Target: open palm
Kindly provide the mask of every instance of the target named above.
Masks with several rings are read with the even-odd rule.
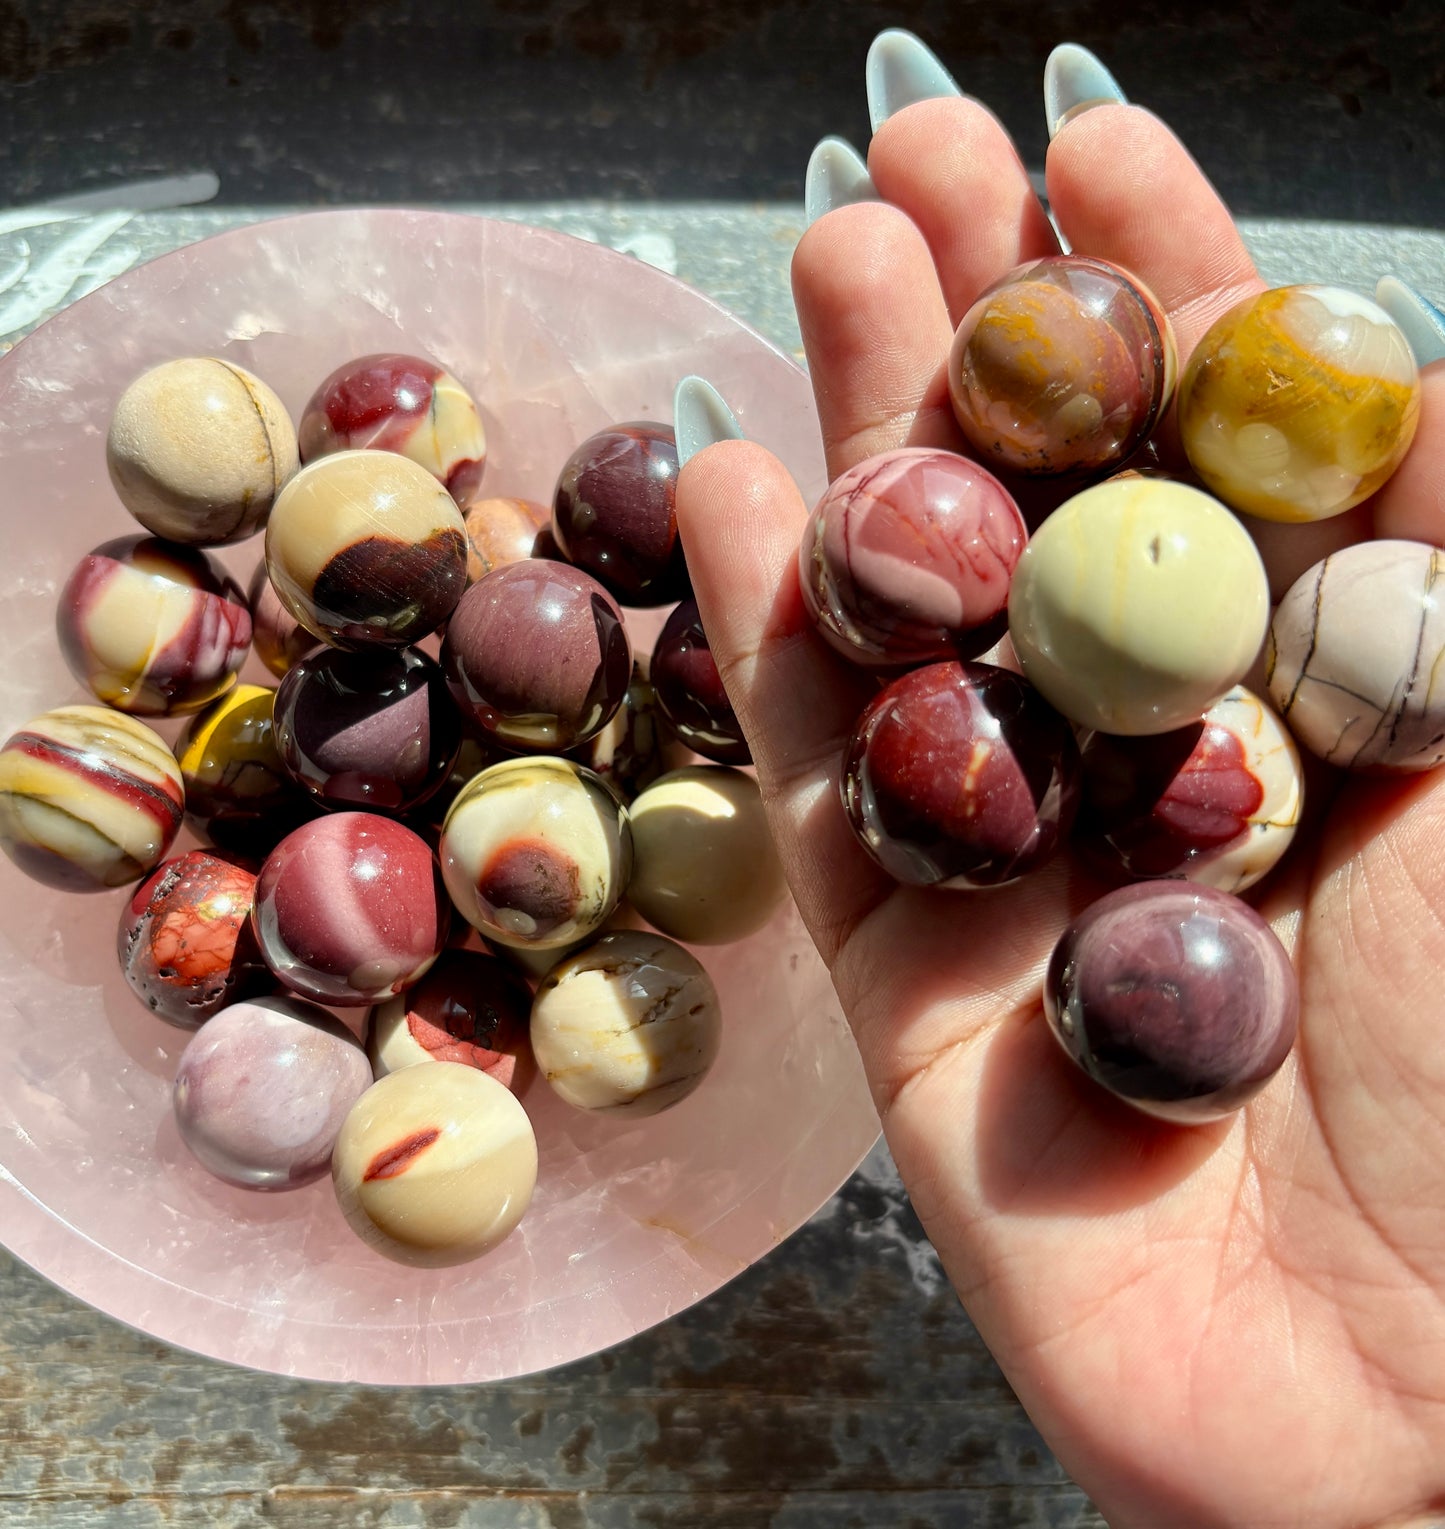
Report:
[[[1039,995],[1044,962],[1065,921],[1100,890],[1063,862],[994,893],[928,893],[891,884],[855,844],[838,801],[840,754],[871,683],[834,657],[808,626],[794,561],[806,509],[780,464],[748,442],[723,442],[697,455],[682,474],[678,507],[706,627],[752,749],[794,892],[857,1035],[894,1158],[952,1281],[1030,1413],[1068,1469],[1119,1526],[1421,1524],[1445,1502],[1445,777],[1346,781],[1257,900],[1293,952],[1303,994],[1300,1042],[1276,1080],[1237,1117],[1186,1131],[1138,1117],[1074,1074],[1047,1033]],[[958,447],[943,370],[953,325],[986,284],[1057,245],[1012,144],[976,102],[919,102],[885,121],[870,146],[869,171],[883,201],[836,208],[808,229],[794,260],[794,283],[832,477],[872,453],[909,443]],[[1135,271],[1166,305],[1184,357],[1216,316],[1262,285],[1226,211],[1168,129],[1140,109],[1112,103],[1087,110],[1054,139],[1047,168],[1051,207],[1072,247]],[[1445,364],[1429,369],[1418,444],[1376,502],[1265,553],[1305,567],[1323,539],[1375,534],[1445,542]]]

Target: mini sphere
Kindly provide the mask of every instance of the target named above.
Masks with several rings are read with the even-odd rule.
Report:
[[[453,375],[432,361],[406,354],[384,353],[364,356],[345,363],[328,376],[305,406],[298,431],[300,455],[304,464],[343,450],[368,449],[398,453],[417,463],[441,483],[459,504],[465,504],[479,489],[486,458],[486,434],[474,400]]]
[[[1438,592],[1445,577],[1445,552],[1424,544],[1397,539],[1355,544],[1317,563],[1290,588],[1275,611],[1268,642],[1267,683],[1270,695],[1298,742],[1325,761],[1344,768],[1390,772],[1425,772],[1445,762],[1445,687],[1440,680],[1445,654],[1445,612]]]
[[[586,573],[561,563],[532,559],[498,567],[467,591],[449,623],[441,658],[454,699],[464,712],[508,749],[558,753],[581,743],[601,729],[619,708],[631,678],[632,654],[621,611],[606,590]]]
[[[344,1026],[321,1008],[295,999],[277,997],[234,1004],[209,1019],[182,1053],[173,1089],[174,1113],[183,1141],[207,1170],[238,1187],[275,1191],[298,1187],[326,1175],[336,1140],[348,1113],[372,1082],[371,1069],[361,1046]]]
[[[1218,889],[1177,882],[1150,882],[1122,888],[1097,901],[1069,926],[1055,947],[1044,978],[1044,1009],[1054,1035],[1080,1069],[1123,1101],[1151,1115],[1184,1124],[1227,1116],[1260,1090],[1279,1069],[1293,1044],[1297,1028],[1298,990],[1291,960],[1267,923],[1249,905]]]
[[[652,683],[660,711],[681,742],[700,755],[719,763],[744,766],[752,762],[750,750],[724,686],[704,630],[696,600],[682,600],[668,618],[654,646],[650,668]]]
[[[1054,707],[1082,726],[1125,736],[1166,732],[1193,722],[1245,676],[1259,653],[1270,615],[1266,571],[1252,539],[1233,514],[1211,496],[1181,483],[1142,477],[1116,479],[1085,490],[1058,507],[1035,532],[1015,571],[1009,602],[1009,635],[1027,677]]]
[[[1303,284],[1271,290],[1240,303],[1217,321],[1199,342],[1180,383],[1178,414],[1180,433],[1190,463],[1206,486],[1235,508],[1270,521],[1304,522],[1333,517],[1372,496],[1401,463],[1415,435],[1421,400],[1419,373],[1408,341],[1386,312],[1367,298],[1339,288]]]
[[[1180,877],[1236,894],[1253,885],[1274,867],[1291,843],[1302,813],[1304,786],[1300,759],[1293,740],[1277,715],[1249,690],[1237,685],[1192,725],[1165,734],[1128,738],[1094,732],[1082,743],[1083,795],[1075,830],[1076,844],[1104,871],[1134,879]]]
[[[461,743],[461,721],[437,664],[416,649],[352,653],[324,648],[299,661],[283,679],[276,696],[276,740],[284,766],[301,786],[329,808],[346,805],[390,812],[406,812],[426,801],[445,782]]]
[[[284,676],[293,664],[317,646],[319,640],[303,627],[281,603],[270,581],[266,564],[263,558],[254,571],[247,589],[246,598],[252,619],[252,644],[259,659],[270,672],[278,677]]]
[[[414,987],[373,1010],[368,1035],[368,1052],[377,1078],[408,1066],[435,1061],[458,1063],[480,1069],[517,1093],[530,1079],[530,1045],[527,1034],[532,995],[525,978],[494,956],[473,950],[447,950]]]
[[[608,934],[560,962],[543,980],[536,993],[531,1016],[531,1041],[538,1068],[556,1094],[577,1109],[630,1118],[652,1116],[677,1104],[697,1090],[716,1059],[721,1041],[721,1011],[716,989],[703,967],[681,946],[661,935],[626,931]]]
[[[564,759],[541,756],[504,761],[481,772],[458,794],[443,825],[440,852],[443,879],[457,909],[484,936],[503,945],[555,949],[583,939],[607,921],[625,890],[632,868],[632,845],[627,813],[613,793],[592,773]]]
[[[501,1242],[519,1223],[531,1201],[537,1174],[537,1144],[524,1108],[504,1085],[474,1067],[441,1062],[402,1069],[381,1079],[359,1098],[341,1129],[331,1164],[338,1204],[352,1229],[376,1251],[400,1263],[443,1268],[479,1257]]]
[[[240,683],[190,720],[174,746],[186,795],[186,812],[216,844],[239,850],[269,848],[305,818],[314,815],[306,799],[285,768],[277,750],[273,716],[275,689]]]
[[[241,865],[199,849],[164,862],[138,887],[123,909],[117,934],[117,952],[125,980],[144,1004],[168,1023],[192,1030],[230,1003],[262,964],[249,930],[256,876]]]
[[[693,766],[669,773],[641,792],[628,809],[634,849],[634,867],[627,893],[628,901],[656,930],[691,944],[721,944],[743,939],[766,925],[787,897],[787,882],[769,830],[759,788],[752,776],[724,765]]]
[[[959,323],[949,357],[949,390],[959,427],[982,461],[996,470],[1038,475],[1100,474],[1120,465],[1147,440],[1172,399],[1178,369],[1170,324],[1160,304],[1136,278],[1104,261],[1070,254],[1046,257],[1019,267],[983,294]]]
[[[556,548],[551,529],[551,511],[545,506],[526,499],[502,497],[478,499],[465,506],[463,514],[468,544],[468,578],[474,583],[498,567],[532,558],[543,558],[555,554]]]
[[[125,507],[152,535],[199,547],[229,544],[250,536],[263,527],[277,495],[298,467],[297,439],[289,415],[275,393],[261,380],[236,364],[215,358],[181,358],[152,368],[129,385],[118,401],[107,435],[107,466],[116,491]]]
[[[375,644],[405,646],[433,632],[449,617],[466,586],[466,536],[461,514],[448,492],[422,466],[388,451],[342,451],[302,468],[279,495],[266,529],[266,559],[270,580],[280,601],[301,626],[322,641],[344,649]]]
[[[336,1007],[375,1004],[405,989],[423,975],[443,949],[450,915],[431,851],[418,835],[395,821],[368,813],[342,812],[309,822],[283,839],[267,859],[257,880],[253,923],[263,958],[275,976],[299,995]]]
[[[624,605],[649,607],[667,604],[686,596],[691,588],[676,521],[675,496],[678,462],[674,431],[669,425],[641,421],[605,429],[581,443],[561,471],[554,495],[552,525],[555,542],[565,557],[594,576]]]
[[[945,663],[911,671],[881,690],[861,715],[845,757],[841,788],[847,817],[861,845],[888,874],[904,884],[963,890],[1001,885],[1037,868],[1054,855],[1071,827],[1079,793],[1079,753],[1069,725],[1018,674],[981,663]]]
[[[835,479],[814,509],[803,534],[799,557],[800,585],[806,607],[824,638],[845,657],[865,665],[896,666],[979,656],[996,642],[1005,628],[1010,578],[1028,537],[1023,518],[1011,496],[988,471],[954,453],[924,448],[904,448],[865,460]]]
[[[624,800],[629,802],[663,773],[667,748],[662,720],[649,673],[649,659],[644,656],[635,658],[631,679],[620,706],[605,727],[567,755],[599,776]]]
[[[202,552],[141,537],[126,537],[103,544],[80,560],[58,597],[56,624],[61,650],[73,674],[101,700],[119,710],[142,716],[176,715],[198,710],[229,689],[246,657],[251,639],[251,618],[239,589]]]
[[[161,861],[182,823],[185,790],[171,749],[151,728],[118,712],[82,704],[54,709],[36,718],[11,735],[0,750],[0,847],[20,870],[46,885],[69,891],[94,891],[124,885],[144,876]]]

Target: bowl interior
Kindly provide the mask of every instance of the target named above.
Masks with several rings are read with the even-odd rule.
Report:
[[[607,1347],[696,1301],[763,1254],[823,1203],[852,1170],[878,1132],[858,1058],[827,977],[791,906],[748,942],[699,952],[722,993],[727,1033],[718,1066],[694,1097],[653,1121],[598,1121],[567,1109],[537,1083],[525,1096],[542,1149],[537,1198],[518,1232],[484,1260],[448,1270],[414,1271],[381,1259],[348,1231],[326,1182],[275,1196],[230,1189],[198,1168],[178,1139],[169,1107],[170,1082],[187,1036],[146,1013],[119,977],[113,938],[124,896],[51,893],[0,860],[0,1234],[11,1251],[84,1300],[158,1337],[235,1363],[322,1379],[395,1383],[471,1382],[534,1371]],[[108,416],[121,389],[142,369],[179,354],[225,355],[260,374],[297,416],[317,382],[349,357],[390,348],[430,355],[454,372],[479,398],[489,436],[488,492],[549,500],[558,468],[579,440],[610,422],[670,418],[672,389],[684,373],[702,372],[732,401],[747,432],[782,457],[811,498],[824,486],[809,384],[789,360],[703,295],[637,261],[560,234],[455,214],[343,211],[292,217],[222,235],[132,271],[61,313],[0,360],[0,638],[10,656],[0,673],[0,721],[6,734],[38,712],[83,696],[63,664],[54,635],[55,595],[76,560],[94,544],[135,529],[110,488],[103,455]],[[219,556],[243,582],[261,554],[259,537]],[[637,623],[638,646],[650,644],[656,620]]]

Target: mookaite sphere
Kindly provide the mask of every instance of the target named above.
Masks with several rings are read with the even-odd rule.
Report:
[[[722,764],[745,765],[752,763],[750,751],[722,681],[703,626],[695,599],[682,600],[669,616],[655,644],[649,670],[659,710],[681,742],[697,753]]]
[[[1137,279],[1106,262],[1069,253],[1027,262],[984,293],[960,321],[949,356],[949,386],[954,412],[963,433],[983,462],[996,470],[1038,475],[1099,474],[1123,463],[1147,439],[1172,399],[1177,370],[1176,351],[1168,319],[1159,303]]]
[[[427,1267],[453,1265],[480,1256],[502,1241],[518,1224],[531,1201],[537,1174],[537,1144],[524,1108],[503,1084],[474,1067],[441,1062],[402,1069],[381,1079],[361,1096],[343,1125],[331,1162],[337,1202],[353,1230],[376,1251],[399,1262]]]
[[[507,748],[556,753],[574,747],[601,729],[621,705],[632,670],[631,649],[620,608],[604,588],[586,573],[557,562],[535,559],[504,565],[467,590],[448,626],[441,657],[453,697],[465,713]]]
[[[451,496],[430,473],[407,458],[382,451],[345,451],[324,457],[300,470],[279,496],[267,526],[266,557],[271,584],[284,607],[316,638],[343,649],[375,644],[404,646],[431,633],[450,615],[466,586],[466,539],[461,514]]]
[[[63,588],[57,604],[56,624],[61,650],[73,674],[101,700],[120,710],[147,717],[197,711],[232,686],[251,642],[251,618],[238,587],[224,577],[204,553],[142,537],[126,537],[103,544],[81,560]]]
[[[625,891],[632,867],[632,845],[626,810],[597,776],[565,759],[542,756],[505,761],[480,772],[458,795],[445,819],[440,846],[442,874],[455,906],[484,936],[503,945],[556,949],[582,940],[605,923]]]
[[[1239,510],[1265,519],[1296,522],[1320,520],[1343,512],[1375,493],[1400,463],[1414,438],[1421,398],[1418,370],[1407,338],[1380,306],[1360,295],[1328,286],[1300,285],[1271,290],[1243,302],[1219,319],[1199,342],[1181,380],[1178,409],[1179,430],[1191,465],[1208,488]]]
[[[307,823],[283,839],[267,859],[257,881],[253,923],[263,957],[275,976],[294,992],[332,1006],[357,1006],[377,1003],[403,990],[422,976],[443,949],[450,914],[431,851],[418,835],[395,821],[368,813],[342,812]]]
[[[523,977],[495,956],[475,951],[447,949],[416,985],[372,1011],[367,1048],[377,1077],[420,1063],[440,1060],[476,1067],[518,1093],[531,1076],[528,1030],[532,993]]]
[[[430,360],[405,354],[384,353],[363,356],[338,367],[319,387],[303,411],[298,433],[301,459],[305,464],[342,450],[367,449],[398,453],[417,463],[440,482],[459,504],[465,504],[479,488],[486,459],[486,435],[475,402],[454,376]]]
[[[563,961],[544,978],[537,991],[531,1015],[531,1041],[538,1068],[562,1100],[580,1109],[626,1117],[652,1116],[680,1102],[698,1087],[715,1061],[721,1041],[721,1011],[715,987],[698,961],[673,940],[651,933],[624,931],[606,935]]]
[[[181,825],[185,803],[181,775],[169,747],[151,728],[125,715],[98,706],[63,706],[37,717],[9,737],[0,751],[0,846],[18,868],[38,881],[68,891],[100,890],[136,881],[159,863]]]
[[[800,544],[799,573],[804,602],[824,638],[845,656],[860,664],[905,665],[979,656],[1003,634],[1011,575],[1028,537],[1024,521],[1012,497],[988,471],[956,454],[927,448],[905,448],[864,460],[834,480],[812,513]]]
[[[348,806],[403,813],[425,801],[445,780],[461,744],[461,722],[438,665],[416,649],[348,653],[325,647],[299,661],[283,679],[276,695],[276,739],[283,764],[297,782],[327,807]]]
[[[256,877],[250,870],[219,856],[197,849],[163,863],[138,887],[123,909],[117,934],[117,952],[123,974],[136,996],[161,1018],[182,1028],[195,1028],[233,1001],[239,987],[262,965],[249,931]]]
[[[182,1139],[207,1170],[234,1185],[262,1190],[284,1190],[314,1181],[326,1174],[336,1140],[349,1111],[372,1082],[371,1068],[359,1043],[342,1024],[317,1006],[289,998],[261,998],[224,1008],[195,1035],[183,1051],[173,1089],[173,1108]]]
[[[563,555],[598,579],[625,606],[665,605],[688,594],[690,585],[677,526],[674,501],[678,462],[674,433],[670,426],[640,421],[603,430],[582,443],[564,465],[555,490],[552,521],[554,538]]]
[[[1429,770],[1445,760],[1445,613],[1439,593],[1445,573],[1445,553],[1428,545],[1396,539],[1360,543],[1328,557],[1304,574],[1281,599],[1270,628],[1267,683],[1270,695],[1298,741],[1325,761],[1341,767],[1405,772]]]
[[[496,568],[514,562],[551,556],[556,550],[551,530],[551,513],[548,507],[529,500],[505,497],[478,499],[462,508],[467,540],[468,578],[474,583]]]
[[[1052,705],[1082,726],[1127,735],[1167,732],[1196,720],[1247,673],[1258,653],[1270,618],[1266,572],[1254,543],[1234,515],[1207,494],[1177,482],[1128,476],[1089,488],[1058,507],[1035,532],[1015,571],[1009,603],[1009,636],[1026,675]]]
[[[257,655],[266,668],[277,677],[283,676],[293,664],[317,646],[319,640],[298,622],[281,603],[270,581],[264,557],[254,571],[247,589],[246,600],[252,619],[252,643]]]
[[[848,820],[863,847],[889,875],[906,884],[947,888],[979,888],[1007,883],[1042,864],[1057,851],[1072,822],[1078,795],[1079,758],[1071,728],[1024,679],[1010,671],[979,663],[944,663],[912,671],[887,686],[864,708],[846,754],[841,789]]]
[[[1097,866],[1132,879],[1180,877],[1238,894],[1272,870],[1292,841],[1303,807],[1303,775],[1296,745],[1277,715],[1248,689],[1236,685],[1193,725],[1143,738],[1092,733],[1082,745],[1083,795],[1075,830],[1075,840]]]
[[[261,380],[236,364],[215,358],[181,358],[154,367],[132,382],[118,400],[107,435],[107,463],[112,483],[126,509],[153,535],[199,547],[232,543],[252,535],[264,525],[278,492],[298,467],[297,439],[289,416],[276,394]]]
[[[664,771],[667,748],[662,720],[650,676],[650,662],[646,656],[636,656],[631,679],[618,710],[601,730],[567,755],[597,774],[625,800],[630,801]]]
[[[767,924],[787,896],[787,882],[769,830],[758,785],[753,777],[730,767],[711,765],[684,768],[665,775],[641,792],[628,810],[634,849],[634,868],[626,896],[634,909],[660,932],[690,944],[722,944],[745,938]]]
[[[1265,1085],[1284,1062],[1296,1034],[1299,992],[1290,959],[1267,923],[1247,904],[1217,889],[1173,882],[1153,882],[1119,889],[1091,905],[1064,933],[1052,954],[1045,977],[1044,1005],[1049,1024],[1069,1057],[1088,1075],[1124,1101],[1152,1115],[1185,1123],[1218,1118],[1236,1109]]]

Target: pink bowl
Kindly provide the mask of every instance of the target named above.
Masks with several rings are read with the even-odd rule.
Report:
[[[0,1234],[11,1251],[79,1298],[161,1339],[232,1362],[318,1380],[457,1384],[531,1372],[581,1357],[628,1337],[699,1300],[773,1247],[830,1197],[873,1142],[878,1128],[856,1052],[826,975],[791,907],[745,944],[700,952],[720,988],[728,1027],[718,1067],[694,1097],[662,1116],[636,1124],[586,1118],[535,1086],[526,1097],[542,1149],[538,1194],[522,1227],[488,1258],[452,1270],[414,1271],[380,1259],[347,1230],[327,1182],[270,1197],[229,1188],[204,1172],[181,1146],[169,1108],[170,1083],[187,1036],[154,1018],[130,995],[117,970],[112,942],[123,894],[83,897],[47,891],[0,860]],[[352,356],[395,348],[432,355],[479,396],[489,437],[488,492],[544,499],[572,446],[608,422],[668,417],[677,378],[696,370],[720,386],[750,434],[782,456],[812,499],[825,484],[809,384],[787,358],[707,297],[633,259],[557,233],[441,212],[339,211],[294,217],[222,235],[126,274],[63,312],[0,360],[0,632],[7,657],[0,680],[0,737],[35,714],[79,696],[54,639],[54,598],[77,558],[93,545],[131,529],[106,477],[103,440],[119,391],[142,369],[178,354],[216,354],[238,361],[267,380],[296,415],[321,377]],[[256,539],[220,555],[244,583],[261,551]],[[634,624],[640,646],[652,639],[656,616]]]

